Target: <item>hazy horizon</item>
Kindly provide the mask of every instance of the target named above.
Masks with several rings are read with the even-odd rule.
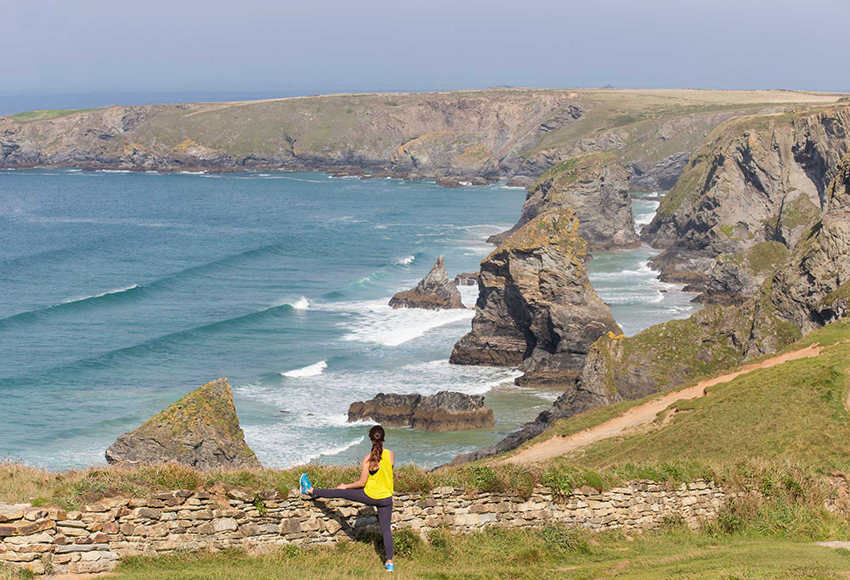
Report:
[[[71,102],[111,95],[140,96],[148,95],[238,93],[242,99],[348,92],[396,92],[471,89],[499,86],[592,88],[608,85],[621,88],[773,89],[850,91],[850,42],[844,34],[822,34],[823,22],[842,22],[850,18],[850,4],[844,0],[812,0],[805,5],[789,0],[723,0],[692,2],[686,7],[671,0],[651,0],[638,4],[616,0],[597,2],[530,0],[520,6],[501,0],[434,1],[426,5],[397,4],[382,0],[367,0],[356,5],[336,0],[307,4],[253,0],[181,1],[150,0],[144,6],[89,0],[69,4],[58,0],[31,0],[0,5],[0,32],[7,45],[19,49],[19,57],[7,59],[0,108],[8,109],[11,103],[46,102],[45,97],[64,97]]]

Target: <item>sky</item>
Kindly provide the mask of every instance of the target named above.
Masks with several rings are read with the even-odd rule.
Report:
[[[850,38],[845,29],[850,17],[850,0],[581,0],[393,0],[143,0],[0,0],[0,35],[4,50],[0,96],[21,105],[47,100],[59,107],[71,96],[119,95],[125,101],[208,94],[266,97],[318,93],[441,90],[496,86],[674,88],[850,90]]]

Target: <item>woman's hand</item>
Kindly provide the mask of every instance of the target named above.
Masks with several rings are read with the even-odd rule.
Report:
[[[345,484],[341,484],[337,486],[337,489],[341,489],[342,490],[347,489],[347,485]]]

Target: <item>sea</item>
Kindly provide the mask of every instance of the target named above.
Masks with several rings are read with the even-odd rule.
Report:
[[[482,395],[497,417],[494,428],[445,433],[388,428],[387,444],[402,462],[431,467],[498,440],[548,407],[560,392],[517,387],[515,369],[448,365],[452,345],[470,329],[473,309],[448,311],[394,310],[386,304],[394,292],[414,286],[443,254],[449,275],[474,271],[493,248],[485,238],[510,227],[517,220],[526,192],[501,184],[447,190],[427,181],[338,179],[318,172],[259,172],[228,174],[169,174],[67,169],[0,170],[0,458],[59,471],[105,463],[104,451],[112,442],[203,383],[227,376],[246,439],[266,467],[286,468],[310,462],[352,463],[368,451],[367,423],[347,423],[347,406],[381,392],[433,394],[444,389]],[[697,308],[679,286],[661,283],[646,262],[656,251],[646,247],[631,251],[595,254],[589,264],[591,281],[627,335],[656,323],[689,315]],[[637,227],[650,222],[658,201],[634,199]],[[464,302],[473,307],[479,289],[461,286]]]

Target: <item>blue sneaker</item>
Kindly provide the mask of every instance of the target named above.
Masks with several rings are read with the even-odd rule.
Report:
[[[388,563],[384,565],[384,567],[385,571],[389,572],[393,572],[394,570],[394,564],[392,563]]]
[[[312,485],[306,473],[302,473],[299,480],[300,486],[300,490],[302,494],[307,494],[308,490],[312,488]]]

